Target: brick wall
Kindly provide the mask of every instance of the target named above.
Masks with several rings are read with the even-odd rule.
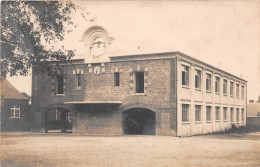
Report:
[[[29,131],[31,130],[31,126],[32,120],[30,116],[30,110],[29,105],[27,100],[8,99],[4,99],[4,102],[2,106],[1,117],[2,121],[1,122],[1,130],[4,131]],[[15,104],[20,106],[20,118],[10,118],[10,108],[13,108]]]
[[[76,116],[77,122],[77,133],[82,134],[90,134],[94,133],[109,134],[122,134],[122,114],[120,108],[124,108],[124,106],[144,104],[151,107],[157,109],[156,117],[157,127],[156,134],[165,135],[175,135],[176,125],[176,92],[175,69],[175,59],[163,59],[159,60],[147,60],[137,61],[115,62],[106,63],[103,67],[101,64],[94,64],[68,65],[64,67],[65,75],[65,93],[63,96],[53,95],[52,88],[52,77],[43,74],[33,75],[33,99],[32,103],[34,107],[34,112],[44,112],[45,108],[53,104],[60,104],[71,101],[96,101],[107,100],[122,101],[122,104],[118,107],[113,109],[113,111],[109,111],[105,108],[90,107],[86,105],[76,108],[78,112]],[[143,71],[145,76],[145,90],[144,94],[135,94],[134,89],[134,72]],[[77,88],[76,83],[75,70],[83,71],[83,77],[81,90]],[[35,117],[36,121],[39,130],[44,123],[43,114],[37,113]],[[114,86],[114,72],[120,72],[120,86]],[[100,74],[93,73],[94,66],[100,66],[101,70]]]

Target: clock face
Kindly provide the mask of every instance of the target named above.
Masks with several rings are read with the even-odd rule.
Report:
[[[97,38],[93,41],[91,51],[91,55],[93,58],[102,56],[103,54],[104,56],[105,47],[105,43],[103,39],[99,37]]]
[[[96,74],[100,74],[101,70],[99,66],[95,66],[97,67],[94,67],[94,73]]]

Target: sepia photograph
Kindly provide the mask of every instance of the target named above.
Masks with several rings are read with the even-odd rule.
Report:
[[[260,167],[260,0],[161,0],[100,0],[96,1],[92,0],[1,0],[0,91],[0,167],[177,167]]]

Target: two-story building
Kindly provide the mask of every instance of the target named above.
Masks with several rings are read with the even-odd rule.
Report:
[[[233,125],[238,127],[246,125],[246,99],[247,81],[208,64],[179,52],[142,53],[134,54],[110,55],[110,48],[113,38],[110,37],[106,30],[100,27],[90,27],[83,35],[81,40],[85,46],[86,52],[83,59],[73,59],[70,63],[61,65],[64,71],[58,72],[56,76],[49,76],[46,74],[32,74],[32,109],[34,113],[34,132],[48,132],[53,129],[59,129],[64,132],[71,128],[73,133],[78,134],[107,134],[111,135],[132,134],[139,134],[185,136],[200,134],[210,133],[227,130]]]

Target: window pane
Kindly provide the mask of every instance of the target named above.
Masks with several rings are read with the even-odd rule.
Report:
[[[144,93],[144,72],[136,72],[136,93]]]
[[[189,105],[185,104],[182,104],[182,121],[184,122],[188,122],[189,120]]]
[[[14,109],[10,109],[10,117],[14,117]]]
[[[120,73],[119,72],[115,72],[114,75],[114,86],[119,86],[120,84]]]
[[[219,107],[217,107],[216,106],[215,111],[216,120],[220,120],[219,113]]]
[[[223,109],[223,119],[226,120],[227,120],[227,108],[225,106]]]
[[[18,118],[20,117],[20,110],[19,109],[17,110],[16,108],[15,113],[15,117]]]
[[[77,86],[80,87],[81,87],[81,75],[77,75]]]
[[[239,109],[237,109],[236,116],[236,121],[239,122]]]
[[[63,86],[64,82],[63,84],[64,80],[63,82],[63,76],[57,76],[57,94],[63,94]]]
[[[212,107],[208,106],[206,108],[207,113],[206,111],[206,115],[207,121],[211,121],[211,108]]]
[[[234,119],[233,108],[230,108],[230,121],[233,122],[234,122]]]
[[[200,105],[196,105],[195,108],[195,121],[201,121],[201,106]]]
[[[186,72],[184,71],[182,71],[182,85],[186,85]]]

